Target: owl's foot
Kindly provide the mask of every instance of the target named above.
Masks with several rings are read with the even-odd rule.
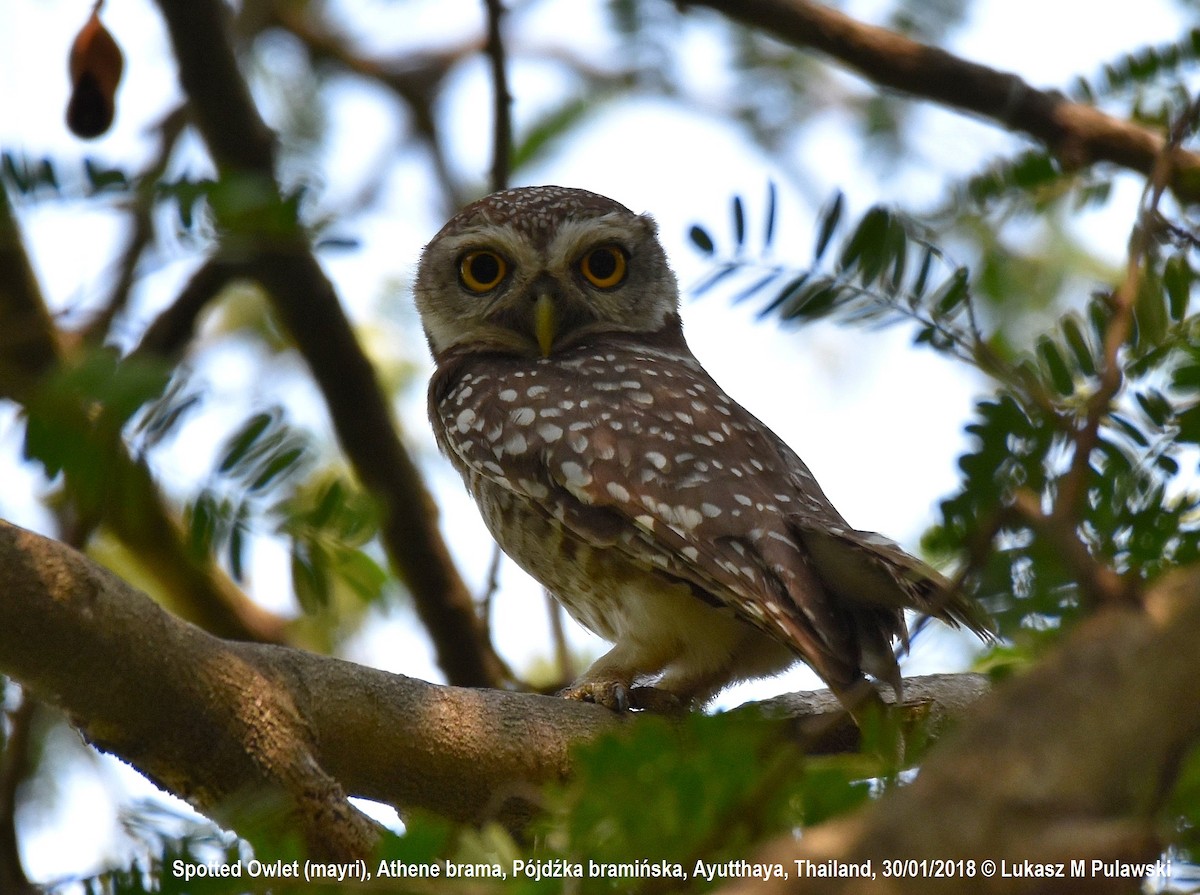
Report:
[[[668,691],[648,686],[632,687],[618,681],[581,681],[561,691],[559,695],[565,698],[600,704],[618,713],[636,710],[662,714],[678,713],[689,708],[676,695]]]
[[[630,696],[632,688],[619,681],[594,681],[579,681],[559,692],[559,697],[593,703],[604,706],[615,712],[627,712],[633,707]]]

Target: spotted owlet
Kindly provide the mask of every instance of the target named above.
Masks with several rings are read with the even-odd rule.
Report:
[[[437,367],[429,387],[429,412],[439,446],[458,470],[500,547],[553,594],[579,623],[614,644],[565,694],[622,709],[643,683],[683,704],[702,704],[731,682],[772,674],[802,658],[847,704],[862,697],[868,674],[898,690],[901,682],[892,642],[907,639],[904,609],[917,610],[986,635],[982,616],[962,596],[948,595],[938,574],[880,535],[854,530],[834,509],[801,459],[760,421],[726,395],[693,356],[682,334],[677,284],[649,216],[637,215],[613,200],[578,189],[544,186],[502,191],[469,205],[447,223],[423,251],[415,285],[416,302]]]

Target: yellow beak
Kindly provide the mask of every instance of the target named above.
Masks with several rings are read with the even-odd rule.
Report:
[[[548,293],[542,293],[537,296],[534,309],[534,333],[543,357],[549,356],[558,328],[558,313],[553,298]]]

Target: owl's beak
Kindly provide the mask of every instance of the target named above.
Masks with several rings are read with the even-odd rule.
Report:
[[[534,333],[543,357],[548,357],[558,330],[559,314],[556,304],[552,295],[546,292],[542,292],[537,295],[534,307]]]

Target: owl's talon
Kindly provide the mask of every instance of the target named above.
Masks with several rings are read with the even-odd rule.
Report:
[[[621,682],[613,681],[592,681],[579,683],[560,691],[559,695],[564,698],[597,704],[619,713],[628,712],[632,706],[629,687]]]

